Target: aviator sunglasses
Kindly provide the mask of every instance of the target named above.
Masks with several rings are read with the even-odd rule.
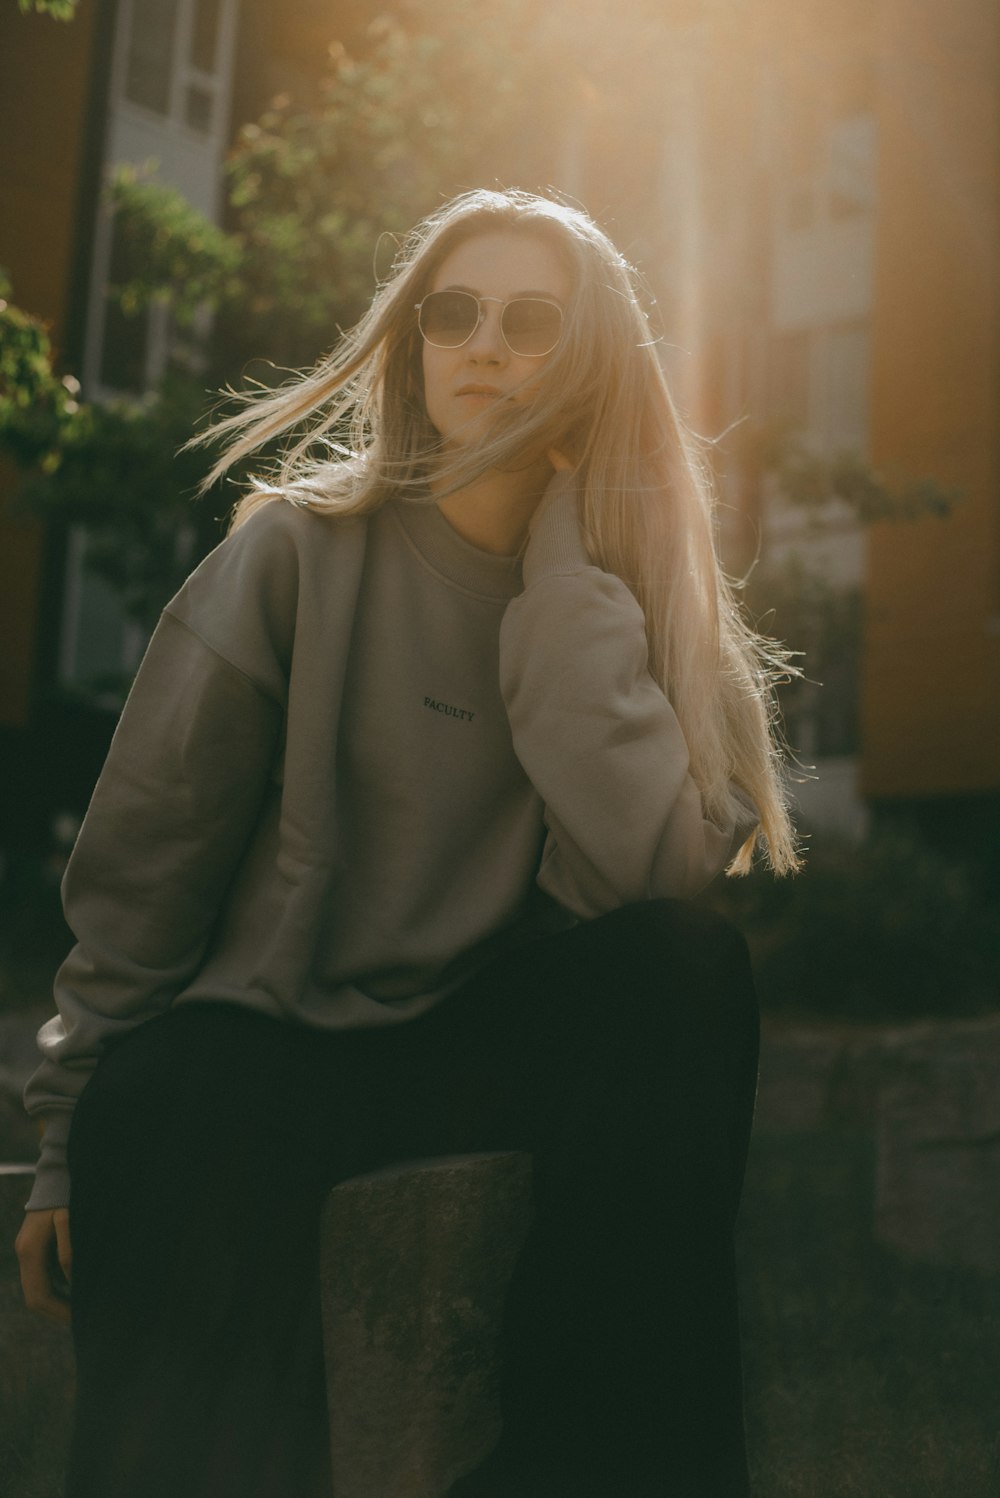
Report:
[[[466,291],[439,291],[428,294],[414,309],[418,311],[418,327],[425,341],[436,347],[447,349],[459,348],[470,340],[485,316],[482,303],[501,302],[500,330],[505,343],[513,354],[526,357],[541,357],[551,352],[560,340],[564,313],[558,303],[543,298],[521,297],[504,302],[498,297],[479,297]]]

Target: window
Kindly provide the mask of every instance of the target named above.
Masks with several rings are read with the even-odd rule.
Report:
[[[122,93],[124,100],[167,119],[175,120],[201,135],[209,135],[223,126],[219,117],[220,75],[223,69],[223,39],[234,18],[234,0],[123,0],[123,22],[128,32],[123,74]]]
[[[837,120],[830,130],[828,169],[828,201],[830,218],[840,219],[871,213],[874,207],[876,191],[875,177],[876,151],[874,118],[865,114]]]
[[[127,283],[133,274],[133,255],[116,222],[112,219],[111,244],[103,322],[103,333],[98,377],[101,385],[116,392],[142,393],[147,387],[147,371],[150,336],[150,319],[148,310],[133,316],[125,315],[112,293],[112,289]]]
[[[803,135],[812,148],[800,142],[787,149],[783,175],[778,184],[778,200],[781,226],[788,232],[803,231],[822,226],[825,221],[849,219],[871,214],[875,207],[877,147],[875,118],[870,114],[858,113],[835,119],[822,126],[814,119],[811,130],[803,128]]]
[[[220,26],[220,0],[196,0],[191,33],[190,60],[192,66],[205,73],[212,73],[216,71],[216,58]]]
[[[71,528],[68,539],[66,604],[63,617],[59,672],[61,681],[84,691],[93,703],[115,711],[120,709],[147,642],[147,636],[138,624],[126,617],[119,599],[104,580],[87,570],[86,557],[88,542],[86,528],[78,525]]]
[[[221,15],[221,0],[193,0],[190,23],[184,103],[184,122],[199,133],[207,134],[211,132],[217,91],[215,79]]]
[[[767,409],[770,417],[791,427],[831,454],[848,451],[864,456],[868,446],[870,375],[870,330],[865,324],[842,324],[773,334],[768,354]]]
[[[861,455],[867,453],[869,442],[870,343],[870,329],[863,325],[844,325],[827,329],[823,336],[823,395],[821,416],[824,438],[829,451],[848,451]]]
[[[806,330],[777,334],[772,338],[768,362],[767,404],[770,416],[798,430],[807,428],[810,418],[810,335]]]
[[[170,113],[172,69],[178,18],[179,0],[132,0],[129,33],[129,43],[124,93],[128,100],[163,115]]]

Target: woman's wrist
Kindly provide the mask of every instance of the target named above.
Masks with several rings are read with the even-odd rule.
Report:
[[[578,573],[593,565],[586,551],[579,519],[577,482],[573,473],[567,469],[557,471],[547,486],[543,497],[532,518],[523,568],[525,587],[542,576]]]

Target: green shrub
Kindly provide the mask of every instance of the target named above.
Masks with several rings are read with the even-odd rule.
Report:
[[[701,899],[729,916],[743,929],[751,946],[763,1009],[860,1020],[968,1016],[1000,1007],[1000,902],[973,867],[945,858],[912,834],[894,829],[859,845],[817,836],[801,875],[780,882],[762,870],[744,879],[719,880]]]

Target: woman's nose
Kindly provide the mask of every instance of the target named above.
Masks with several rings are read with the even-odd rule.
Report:
[[[501,331],[500,322],[503,309],[501,304],[486,302],[481,305],[479,322],[466,347],[470,357],[498,362],[507,355],[507,347]]]

